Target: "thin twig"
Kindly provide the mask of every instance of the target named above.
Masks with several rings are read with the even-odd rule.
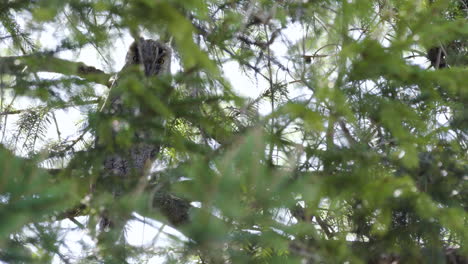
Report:
[[[7,115],[20,114],[27,111],[39,111],[44,109],[48,107],[46,106],[42,106],[40,107],[30,108],[26,109],[10,110],[0,112],[0,116]],[[71,107],[87,105],[91,104],[95,104],[99,103],[99,100],[90,100],[88,101],[81,102],[79,103],[67,104],[57,107],[52,108],[51,110],[56,109],[62,109]]]

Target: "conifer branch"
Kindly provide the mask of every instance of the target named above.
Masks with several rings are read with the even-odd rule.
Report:
[[[84,63],[79,62],[75,62],[41,54],[36,55],[18,56],[0,57],[0,74],[7,74],[16,75],[23,74],[26,72],[33,72],[31,73],[42,72],[59,73],[65,75],[72,75],[80,77],[88,81],[108,86],[108,81],[112,75],[105,72],[92,66],[85,65]]]

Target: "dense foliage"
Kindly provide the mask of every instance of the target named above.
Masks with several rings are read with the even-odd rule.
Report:
[[[466,0],[350,0],[346,1],[244,0],[1,0],[0,5],[0,119],[1,136],[0,163],[0,262],[11,263],[144,263],[160,255],[169,263],[467,263],[468,210],[468,87],[468,9]],[[115,53],[115,44],[130,36],[135,39],[141,36],[172,43],[175,57],[172,75],[146,79],[139,70],[131,72],[119,85],[129,109],[136,106],[145,109],[139,115],[103,116],[98,109],[105,97],[110,77],[117,72],[114,61],[124,61],[125,53]],[[135,134],[142,130],[154,132],[148,142],[163,145],[150,174],[121,179],[103,176],[102,162],[111,151],[124,152],[135,143]],[[166,243],[160,243],[156,235],[152,243],[131,244],[125,239],[136,230],[129,227],[99,230],[98,225],[104,211],[118,217],[125,223],[141,219],[170,226],[179,232]],[[75,60],[81,51],[99,55],[100,66]],[[80,112],[79,123],[75,128],[65,125],[68,113]],[[69,235],[78,231],[90,238],[71,245]],[[240,82],[238,70],[251,81]],[[97,136],[107,144],[95,145]]]

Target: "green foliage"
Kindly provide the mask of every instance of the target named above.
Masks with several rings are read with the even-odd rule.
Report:
[[[0,261],[8,263],[143,263],[161,255],[167,263],[394,263],[464,263],[467,259],[468,143],[468,90],[466,86],[468,42],[467,1],[379,1],[363,0],[353,1],[141,0],[133,1],[111,0],[45,0],[41,1],[5,1],[0,6],[0,139]],[[171,43],[176,65],[170,76],[146,77],[138,67],[128,67],[118,75],[118,83],[111,92],[121,95],[124,112],[111,114],[99,110],[106,97],[101,95],[114,71],[114,61],[122,61],[126,54],[115,54],[115,42],[142,35]],[[116,178],[103,168],[103,161],[113,154],[125,155],[136,143],[162,146],[156,156],[155,169],[147,174]],[[141,220],[140,215],[175,228],[179,235],[164,235],[170,243],[160,243],[159,233],[149,245],[131,245],[128,238],[134,234],[130,220]],[[91,49],[99,53],[104,71],[64,57],[67,52],[75,55]],[[81,126],[72,133],[62,124],[68,108],[79,112]],[[78,246],[67,239],[78,231],[92,238]],[[106,230],[98,229],[104,214],[114,218],[113,227]],[[251,82],[230,78],[239,69]],[[41,35],[53,35],[54,44],[44,41]],[[258,96],[240,97],[239,89]],[[142,143],[138,135],[142,130],[147,134]]]
[[[2,172],[1,185],[1,198],[0,215],[2,219],[2,224],[0,228],[0,260],[15,263],[49,263],[54,253],[59,253],[56,245],[60,242],[58,237],[57,228],[47,222],[55,222],[58,216],[58,212],[65,210],[79,201],[79,197],[74,195],[76,186],[71,180],[55,180],[43,169],[37,168],[34,161],[16,158],[8,149],[0,148],[0,168]],[[29,249],[32,244],[36,249],[35,254]],[[27,235],[22,233],[27,230]]]

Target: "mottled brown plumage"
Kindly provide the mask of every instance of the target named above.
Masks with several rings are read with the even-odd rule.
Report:
[[[119,146],[114,139],[122,128],[129,124],[124,119],[118,117],[128,117],[130,113],[136,117],[140,114],[140,109],[136,106],[132,109],[125,109],[129,107],[124,104],[122,90],[127,88],[118,86],[122,85],[119,80],[122,80],[132,67],[137,66],[144,74],[148,78],[170,73],[170,66],[172,53],[171,48],[167,45],[158,41],[140,38],[131,45],[126,56],[126,62],[110,89],[108,97],[101,107],[100,111],[112,125],[111,131],[104,131],[111,139],[96,139],[96,145],[106,148],[105,142],[112,142],[114,145],[109,152],[104,160],[104,182],[111,182],[111,190],[114,196],[121,196],[125,184],[129,181],[130,177],[141,177],[147,174],[156,156],[160,149],[159,145],[148,143],[150,136],[155,132],[149,131],[139,131],[135,133],[132,145],[126,148]],[[101,230],[112,228],[117,225],[122,228],[126,220],[110,216],[106,209],[102,215],[100,226]],[[119,182],[122,183],[120,187]]]
[[[135,65],[139,65],[141,69],[147,77],[157,76],[169,73],[172,53],[170,47],[163,43],[149,39],[140,38],[131,45],[126,56],[126,63],[121,72],[112,86],[107,100],[102,106],[101,111],[106,114],[114,115],[118,115],[125,111],[128,112],[139,112],[135,109],[124,109],[122,95],[114,88],[119,85],[119,80],[128,68]],[[161,147],[142,143],[130,148],[126,156],[121,153],[117,153],[107,158],[104,163],[105,169],[115,175],[123,176],[128,174],[132,171],[138,174],[143,173],[145,166],[148,166],[148,162],[152,160]],[[147,131],[141,131],[137,136],[140,141],[144,141]],[[115,129],[118,129],[120,121],[116,120],[113,123]]]

